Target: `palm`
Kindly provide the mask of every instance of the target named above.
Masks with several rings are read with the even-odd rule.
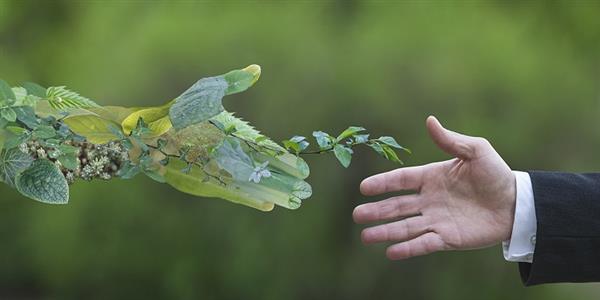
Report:
[[[374,176],[365,180],[361,186],[362,193],[370,195],[406,190],[415,190],[419,193],[394,197],[378,202],[362,205],[356,208],[354,215],[355,220],[360,223],[388,220],[393,222],[365,229],[362,236],[365,243],[388,242],[400,242],[388,248],[388,256],[392,259],[400,259],[442,250],[468,249],[489,246],[506,239],[510,236],[514,203],[514,177],[509,167],[485,140],[461,135],[445,130],[435,121],[428,121],[430,132],[434,140],[442,149],[459,158],[422,166],[400,169]]]

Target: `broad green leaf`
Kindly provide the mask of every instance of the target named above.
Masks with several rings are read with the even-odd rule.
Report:
[[[213,180],[206,180],[206,174],[198,167],[192,168],[186,173],[180,171],[187,166],[184,162],[175,159],[166,166],[167,171],[165,177],[168,184],[180,191],[197,196],[208,197],[215,197],[224,199],[236,203],[248,206],[263,211],[271,211],[274,207],[274,203],[260,199],[260,196],[265,196],[265,194],[259,195],[255,197],[239,189],[218,183]]]
[[[29,82],[25,82],[22,86],[24,87],[29,95],[32,95],[40,98],[44,98],[47,97],[47,89],[35,83]]]
[[[172,125],[169,116],[169,110],[173,102],[171,102],[159,107],[146,108],[133,112],[122,121],[121,125],[125,134],[129,135],[134,128],[136,128],[138,120],[143,119],[147,126],[151,131],[151,136],[146,137],[156,137],[162,135],[172,128]]]
[[[111,126],[121,127],[119,125],[93,114],[89,114],[85,115],[70,116],[64,119],[64,123],[68,125],[73,132],[84,137],[90,142],[94,144],[101,144],[120,139],[111,129]]]
[[[225,110],[222,105],[222,99],[228,86],[227,81],[221,76],[216,77],[204,78],[200,80],[176,99],[174,104],[170,108],[169,114],[172,125],[178,130],[182,129],[190,125],[206,121]]]
[[[15,122],[17,118],[17,114],[16,113],[12,108],[8,107],[0,110],[0,116],[9,122]]]
[[[344,140],[344,139],[352,136],[359,132],[366,130],[365,128],[361,127],[354,126],[350,126],[339,135],[336,140],[339,142],[340,141]]]
[[[334,153],[339,162],[346,168],[350,165],[352,157],[353,152],[351,148],[344,146],[340,144],[336,144],[334,148]]]
[[[30,198],[44,203],[55,204],[67,204],[69,197],[69,191],[68,184],[62,173],[55,164],[45,159],[38,159],[27,169],[23,171],[16,176],[15,185],[20,193]]]
[[[243,91],[255,83],[260,75],[260,67],[256,65],[252,65],[244,69],[231,71],[223,75],[201,79],[181,95],[175,99],[175,103],[171,107],[169,113],[170,119],[175,129],[180,130],[190,125],[206,121],[224,111],[222,103],[222,98],[226,95]]]
[[[26,169],[30,166],[34,159],[29,155],[22,152],[16,149],[10,149],[6,150],[0,151],[0,180],[6,183],[11,186],[15,186],[14,185],[15,176],[22,171]]]
[[[4,103],[11,104],[14,102],[15,98],[16,98],[12,90],[12,89],[8,83],[1,79],[0,80],[0,105]]]
[[[47,96],[48,102],[53,109],[63,110],[69,108],[83,108],[100,107],[95,102],[87,98],[82,96],[77,93],[67,89],[65,86],[59,86],[55,87],[49,87],[46,94]]]

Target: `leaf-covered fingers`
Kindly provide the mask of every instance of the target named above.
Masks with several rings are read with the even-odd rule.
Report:
[[[399,260],[428,254],[446,249],[445,243],[437,233],[433,232],[429,232],[411,240],[393,245],[387,248],[386,255],[390,260]]]
[[[419,195],[415,194],[409,195],[392,197],[388,199],[376,202],[363,204],[356,207],[353,212],[353,218],[355,222],[360,224],[378,221],[388,220],[399,217],[409,217],[419,214],[420,204]]]
[[[430,231],[430,221],[428,217],[422,216],[416,216],[399,221],[363,229],[361,236],[363,243],[368,244],[393,241],[404,241],[409,240]]]
[[[360,188],[362,195],[369,196],[381,194],[389,192],[407,190],[419,190],[423,183],[422,178],[423,178],[424,166],[418,166],[412,167],[401,168],[369,177],[362,181]]]

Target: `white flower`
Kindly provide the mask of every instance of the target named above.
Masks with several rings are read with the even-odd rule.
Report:
[[[256,167],[255,167],[254,171],[251,174],[249,180],[250,182],[259,183],[260,183],[261,179],[271,177],[272,175],[271,173],[267,168],[269,162],[267,161],[262,164]]]

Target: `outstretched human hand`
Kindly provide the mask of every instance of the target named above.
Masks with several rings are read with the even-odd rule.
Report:
[[[360,188],[363,195],[370,196],[393,192],[410,191],[415,193],[396,196],[381,201],[364,204],[356,207],[353,213],[354,222],[363,223],[389,221],[389,223],[364,229],[361,235],[363,242],[367,244],[385,242],[395,243],[387,248],[387,257],[392,260],[403,259],[444,250],[461,250],[488,247],[510,238],[515,210],[516,186],[514,175],[509,167],[486,139],[463,135],[443,128],[435,117],[429,117],[426,122],[429,134],[438,147],[455,158],[450,160],[413,167],[402,168],[372,176],[362,182]]]

